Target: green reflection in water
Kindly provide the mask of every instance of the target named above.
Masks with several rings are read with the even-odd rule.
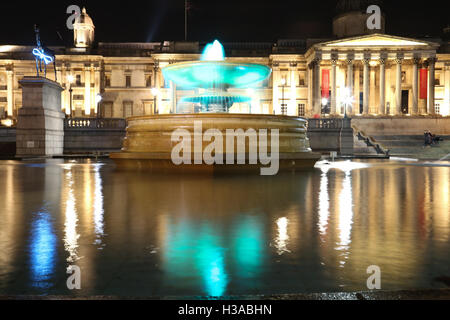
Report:
[[[219,233],[209,223],[205,222],[200,226],[185,220],[175,223],[169,223],[167,231],[165,257],[166,269],[171,277],[188,281],[192,279],[196,280],[201,279],[203,289],[207,295],[217,297],[221,296],[225,293],[228,281],[225,267],[224,254],[224,250],[220,245]]]
[[[246,215],[235,225],[235,234],[233,248],[233,252],[238,269],[239,276],[245,278],[257,276],[259,274],[262,261],[263,247],[262,243],[263,235],[263,226],[260,220],[257,216],[250,216]]]

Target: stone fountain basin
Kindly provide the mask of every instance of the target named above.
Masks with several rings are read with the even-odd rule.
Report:
[[[227,129],[242,130],[254,129],[257,133],[264,128],[270,133],[272,129],[279,129],[279,148],[280,170],[289,169],[311,168],[320,159],[320,155],[312,153],[307,135],[307,120],[297,117],[266,115],[240,114],[211,114],[172,114],[134,117],[128,118],[127,134],[123,144],[122,152],[109,155],[120,168],[144,168],[159,171],[173,170],[214,172],[219,171],[252,170],[261,168],[261,165],[205,165],[183,165],[177,166],[171,162],[171,152],[178,143],[171,140],[172,134],[176,129],[186,129],[191,135],[191,149],[194,150],[194,126],[196,121],[201,121],[203,134],[207,129],[216,129],[222,132],[224,139],[224,152],[236,154],[236,150],[226,150],[226,141],[225,134]],[[203,151],[211,142],[203,141]],[[250,146],[247,139],[246,148],[247,154]],[[270,134],[268,140],[270,153]]]

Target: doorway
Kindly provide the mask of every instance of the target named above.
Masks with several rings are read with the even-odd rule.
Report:
[[[403,115],[409,114],[409,90],[402,90],[402,103],[401,110]]]

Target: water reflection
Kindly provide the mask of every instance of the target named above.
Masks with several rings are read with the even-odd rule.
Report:
[[[39,212],[34,213],[31,232],[30,247],[31,270],[32,286],[43,289],[49,288],[51,285],[51,280],[55,266],[56,254],[56,245],[57,239],[54,233],[52,223],[52,219],[49,213],[44,209]]]
[[[175,223],[167,223],[168,231],[166,235],[164,253],[164,260],[165,268],[174,282],[195,278],[200,278],[203,284],[203,289],[206,295],[217,297],[223,295],[226,289],[227,281],[227,276],[225,268],[224,253],[225,249],[220,246],[220,238],[210,224],[205,222],[200,227],[185,220]]]
[[[94,219],[95,233],[96,237],[95,244],[100,245],[102,244],[102,238],[104,235],[104,215],[103,200],[103,196],[102,181],[100,173],[101,164],[95,164],[94,167],[94,206],[93,204],[94,210]]]
[[[366,290],[366,268],[371,265],[379,265],[383,273],[383,290],[440,287],[432,279],[450,274],[450,212],[449,207],[450,167],[406,166],[380,162],[366,163],[344,162],[320,165],[316,171],[270,177],[191,177],[161,176],[144,173],[115,171],[109,163],[58,163],[50,162],[24,166],[18,162],[0,163],[0,194],[4,203],[0,215],[0,294],[36,292],[40,293],[69,294],[65,286],[67,263],[82,267],[84,293],[138,296],[265,294],[351,290]]]
[[[69,169],[66,169],[65,178],[65,184],[67,189],[66,193],[67,197],[65,204],[65,214],[64,233],[65,231],[64,242],[65,249],[68,253],[67,262],[74,262],[79,259],[77,251],[78,247],[78,240],[80,236],[77,232],[77,228],[78,218],[76,208],[76,204],[73,187],[74,183],[71,170],[72,170],[71,166]]]
[[[278,231],[278,235],[276,239],[275,240],[275,247],[276,245],[278,255],[283,255],[284,253],[288,253],[291,251],[287,249],[288,240],[289,242],[288,228],[289,220],[285,217],[281,217],[283,218],[279,218],[276,222]]]
[[[343,268],[348,258],[349,252],[349,247],[351,243],[351,235],[353,220],[353,203],[352,194],[351,175],[351,171],[346,171],[341,193],[339,199],[339,223],[338,227],[339,231],[339,245],[337,248],[337,250],[343,251],[342,256],[340,263]]]
[[[319,222],[318,224],[319,228],[319,232],[321,236],[323,242],[326,235],[327,229],[329,216],[330,212],[329,211],[330,209],[328,189],[328,172],[330,168],[326,167],[321,168],[322,172],[320,180],[319,204]]]

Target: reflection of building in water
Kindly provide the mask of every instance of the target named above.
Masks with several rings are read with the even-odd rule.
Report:
[[[367,277],[365,271],[368,266],[377,265],[381,267],[384,283],[388,283],[391,289],[405,288],[405,283],[411,288],[430,285],[421,277],[413,277],[427,269],[430,274],[439,274],[446,271],[437,266],[423,265],[430,250],[429,245],[442,243],[442,248],[433,247],[433,250],[442,250],[448,244],[450,225],[449,197],[447,192],[450,184],[448,168],[418,168],[413,166],[389,167],[356,170],[346,173],[342,181],[336,180],[335,192],[329,184],[330,216],[325,240],[320,249],[321,259],[340,280],[338,284],[356,289],[364,289]],[[323,240],[323,222],[316,227]],[[439,205],[433,205],[433,199],[440,195]],[[343,263],[342,271],[332,268]],[[319,195],[318,200],[327,200],[324,195]],[[356,208],[352,217],[352,205]],[[319,203],[325,209],[328,205]],[[434,241],[437,237],[442,241]],[[344,173],[336,173],[340,176]]]
[[[0,166],[0,181],[4,181],[0,185],[0,192],[3,196],[1,202],[2,210],[0,210],[0,243],[6,244],[13,239],[20,237],[21,227],[20,228],[22,217],[21,194],[18,190],[17,176],[15,168],[13,164]],[[6,284],[8,282],[10,273],[13,269],[13,263],[16,258],[14,250],[12,250],[12,246],[2,246],[0,253],[0,276]]]
[[[67,191],[67,198],[65,202],[65,208],[64,239],[65,249],[68,255],[67,260],[70,263],[75,263],[79,259],[78,252],[78,240],[80,235],[77,232],[78,218],[78,214],[76,208],[76,202],[74,194],[73,185],[74,183],[71,168],[65,172],[65,180]]]
[[[440,39],[417,39],[386,35],[383,27],[377,35],[365,27],[367,1],[354,1],[350,7],[343,3],[349,1],[338,1],[338,9],[333,22],[333,35],[326,39],[298,39],[251,43],[224,43],[229,62],[265,64],[273,69],[271,78],[258,84],[248,92],[244,89],[237,89],[232,93],[250,95],[252,102],[233,104],[232,112],[243,113],[282,114],[281,104],[287,105],[287,115],[311,116],[319,113],[344,115],[343,99],[346,88],[350,88],[355,101],[348,113],[368,115],[433,114],[450,115],[450,57],[448,42]],[[178,87],[163,77],[161,70],[167,65],[178,62],[198,60],[206,43],[169,41],[146,43],[94,43],[94,23],[85,10],[82,15],[83,23],[75,24],[74,37],[74,48],[52,47],[56,53],[58,80],[66,90],[62,94],[62,109],[70,113],[70,86],[73,91],[73,114],[77,117],[95,117],[97,113],[104,117],[120,118],[158,113],[164,114],[177,112],[177,103],[185,97],[204,93],[192,88]],[[22,105],[22,99],[19,81],[25,76],[35,75],[35,65],[31,52],[32,46],[2,45],[0,49],[0,117],[7,115],[15,118]],[[99,93],[103,98],[97,111],[96,98]],[[322,98],[327,98],[326,105],[322,106]]]

